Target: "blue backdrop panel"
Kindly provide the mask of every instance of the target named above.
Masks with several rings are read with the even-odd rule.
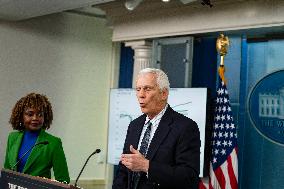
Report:
[[[246,189],[268,189],[280,189],[284,188],[283,176],[284,174],[284,146],[269,138],[265,134],[258,131],[258,127],[260,127],[264,120],[273,120],[269,116],[264,118],[259,114],[259,103],[254,103],[253,106],[249,104],[251,98],[257,98],[253,100],[256,102],[260,95],[265,93],[269,96],[278,97],[281,83],[272,83],[268,81],[264,82],[262,86],[258,91],[263,90],[257,94],[253,93],[252,92],[260,81],[267,75],[271,73],[284,68],[283,60],[284,56],[283,47],[284,49],[284,40],[270,40],[272,41],[256,42],[247,43],[243,48],[247,48],[247,60],[243,61],[242,68],[241,86],[240,95],[246,98],[241,98],[241,106],[239,114],[241,131],[240,134],[242,137],[240,152],[240,160],[242,163],[239,169],[240,173],[241,188]],[[276,118],[282,122],[284,118]],[[284,87],[284,81],[282,81],[282,87]],[[276,136],[279,133],[275,132]],[[250,117],[251,114],[254,118]]]

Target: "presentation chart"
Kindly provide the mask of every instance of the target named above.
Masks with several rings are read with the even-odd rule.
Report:
[[[110,102],[109,123],[108,146],[108,163],[116,165],[118,164],[123,148],[128,126],[131,121],[142,115],[136,96],[136,93],[134,89],[111,89],[110,94]],[[200,158],[201,162],[200,166],[200,170],[203,170],[205,137],[206,112],[207,94],[207,88],[174,88],[170,89],[168,102],[171,107],[176,111],[194,120],[198,125],[200,131],[201,143],[201,154]]]

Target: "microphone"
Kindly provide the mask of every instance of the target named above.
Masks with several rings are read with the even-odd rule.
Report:
[[[100,149],[96,149],[87,159],[79,174],[77,178],[76,179],[74,186],[77,187],[77,184],[78,180],[82,173],[87,163],[91,157],[92,156],[95,154],[99,153],[102,151]]]
[[[40,142],[35,144],[21,156],[17,162],[12,166],[12,171],[16,171],[15,168],[21,161],[23,158],[24,156],[25,158],[25,155],[31,151],[35,146],[39,145],[43,144],[41,145],[46,145],[50,143],[47,141],[42,141],[44,142]]]

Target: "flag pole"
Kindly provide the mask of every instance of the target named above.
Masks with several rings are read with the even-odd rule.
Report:
[[[229,43],[230,45],[229,38],[223,34],[220,34],[216,42],[216,48],[220,55],[221,60],[220,61],[220,65],[218,69],[218,72],[220,77],[225,84],[226,84],[225,73],[224,58],[228,51]]]

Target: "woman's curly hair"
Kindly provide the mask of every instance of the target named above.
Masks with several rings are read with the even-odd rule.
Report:
[[[14,130],[19,130],[21,131],[25,129],[24,125],[23,124],[23,115],[24,111],[28,108],[34,108],[38,110],[43,111],[44,115],[44,122],[42,128],[43,129],[49,129],[51,124],[52,124],[53,116],[52,108],[51,104],[46,96],[44,95],[39,94],[35,93],[30,93],[23,97],[18,101],[17,102],[12,110],[11,116],[9,122]]]

